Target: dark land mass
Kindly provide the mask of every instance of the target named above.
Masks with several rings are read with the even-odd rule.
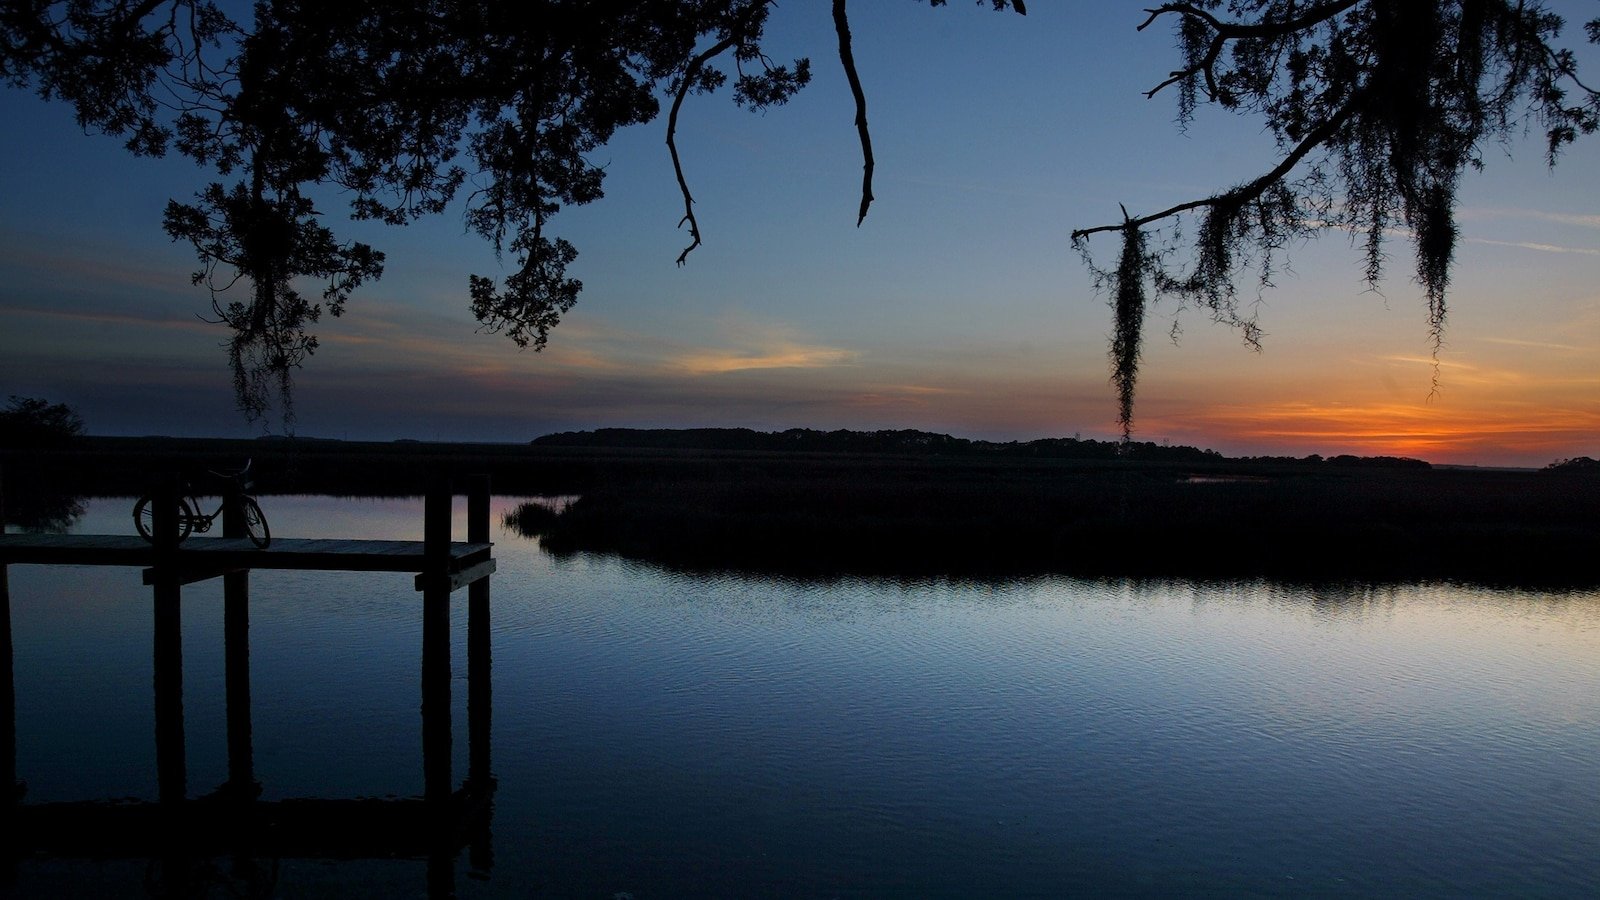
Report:
[[[1209,451],[1141,445],[1121,454],[1108,442],[1060,440],[997,444],[915,432],[753,432],[715,429],[686,432],[609,431],[553,435],[525,445],[343,442],[299,439],[209,440],[89,437],[50,451],[2,451],[8,508],[38,496],[133,496],[144,492],[157,473],[234,466],[253,458],[259,494],[416,495],[437,477],[489,473],[498,494],[578,496],[559,513],[526,505],[509,522],[553,553],[599,552],[689,570],[742,570],[814,576],[861,574],[999,577],[1040,573],[1201,578],[1268,577],[1299,580],[1445,580],[1508,585],[1600,586],[1600,470],[1582,464],[1535,472],[1435,468],[1414,460],[1337,457],[1229,459]]]

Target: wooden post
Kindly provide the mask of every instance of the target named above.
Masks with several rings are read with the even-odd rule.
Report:
[[[447,806],[453,790],[451,769],[449,596],[450,590],[448,579],[452,493],[448,479],[438,479],[431,484],[425,497],[424,522],[424,553],[425,563],[423,601],[422,693],[424,796],[429,802]]]
[[[474,790],[486,790],[491,784],[491,733],[492,711],[490,615],[490,578],[485,576],[468,585],[468,688],[469,782]],[[468,542],[490,543],[490,478],[484,474],[470,478],[468,492]]]
[[[450,479],[443,477],[432,480],[425,495],[424,518],[424,555],[429,571],[447,569],[450,551],[453,494]]]
[[[13,649],[8,571],[8,566],[0,562],[0,789],[5,792],[4,798],[0,798],[0,806],[7,807],[20,800],[22,793],[16,770],[16,735]]]
[[[426,868],[427,896],[431,898],[455,898],[457,894],[455,882],[455,854],[445,838],[441,837],[429,853]]]
[[[0,851],[0,884],[10,889],[16,882],[17,855],[14,849],[17,845],[15,814],[24,792],[24,786],[17,778],[15,701],[10,599],[7,564],[0,563],[0,790],[5,793],[0,799],[0,839],[5,846]],[[3,533],[4,513],[3,496],[0,496],[0,533]]]
[[[154,494],[153,525],[156,553],[155,557],[153,643],[157,774],[160,800],[164,805],[179,806],[187,794],[182,695],[181,592],[177,553],[179,527],[178,518],[179,485],[176,476],[166,476],[160,480]]]
[[[223,577],[224,597],[225,684],[228,769],[227,793],[234,799],[254,799],[260,792],[254,776],[251,709],[249,628],[249,569],[226,572]],[[223,533],[226,538],[243,538],[247,534],[242,508],[234,495],[225,501]]]
[[[0,780],[0,788],[6,795],[0,799],[0,809],[7,810],[21,798],[22,790],[16,776],[16,748],[14,666],[8,566],[0,562]],[[4,533],[5,512],[3,478],[3,471],[0,471],[0,534]]]
[[[14,887],[17,879],[17,864],[16,815],[24,790],[23,784],[17,779],[14,675],[8,566],[0,562],[0,780],[0,840],[0,884],[9,889]],[[5,532],[4,473],[0,469],[0,535]]]
[[[228,784],[230,794],[239,798],[253,798],[260,791],[254,776],[251,704],[249,631],[249,571],[244,570],[224,574],[224,604],[225,678],[227,745],[229,775]]]

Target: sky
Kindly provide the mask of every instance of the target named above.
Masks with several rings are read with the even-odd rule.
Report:
[[[1269,169],[1277,159],[1259,120],[1208,109],[1180,130],[1172,93],[1143,97],[1178,61],[1168,30],[1136,32],[1145,2],[1031,3],[1027,18],[959,2],[938,10],[904,0],[854,4],[853,29],[877,161],[874,207],[857,229],[861,158],[826,3],[787,0],[770,20],[768,50],[775,58],[812,57],[814,81],[789,104],[758,115],[736,108],[726,94],[689,99],[680,118],[679,143],[705,243],[679,268],[681,203],[659,121],[627,130],[592,157],[608,171],[602,201],[560,213],[553,227],[582,254],[569,270],[585,288],[542,352],[519,351],[505,336],[481,333],[467,306],[467,275],[509,275],[487,244],[465,231],[461,205],[404,229],[343,221],[337,194],[321,203],[338,235],[368,241],[387,254],[385,277],[356,291],[344,316],[317,324],[321,346],[297,377],[295,434],[325,438],[522,441],[550,432],[604,427],[913,428],[990,440],[1119,435],[1107,355],[1112,313],[1069,243],[1070,231],[1207,195]],[[1600,450],[1600,139],[1582,141],[1549,170],[1535,135],[1485,151],[1486,171],[1466,174],[1458,208],[1461,230],[1437,390],[1425,307],[1403,235],[1389,243],[1389,273],[1378,292],[1366,288],[1361,250],[1338,232],[1292,250],[1290,267],[1257,302],[1263,346],[1246,348],[1237,332],[1163,302],[1151,309],[1135,414],[1135,438],[1210,448],[1230,455],[1395,454],[1454,464],[1535,466]],[[82,134],[69,108],[12,88],[0,92],[0,394],[69,403],[96,434],[245,436],[284,431],[280,420],[250,423],[234,408],[221,327],[202,322],[210,297],[191,283],[193,249],[169,241],[159,223],[168,198],[186,199],[210,178],[183,158],[133,159],[115,139]],[[1600,3],[1561,0],[1573,45]],[[1118,252],[1109,236],[1093,245],[1103,261]]]

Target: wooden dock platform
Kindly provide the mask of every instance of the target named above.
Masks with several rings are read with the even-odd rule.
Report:
[[[229,569],[282,569],[419,573],[430,568],[424,541],[332,539],[275,539],[266,549],[258,549],[248,538],[192,537],[179,544],[176,558],[182,567]],[[0,534],[0,564],[26,564],[153,567],[157,562],[157,549],[138,535]],[[453,542],[448,546],[449,569],[460,571],[490,557],[492,546],[489,542]]]
[[[416,590],[424,590],[430,581],[438,580],[452,591],[495,572],[491,541],[450,542],[437,560],[431,555],[426,541],[338,539],[276,539],[266,549],[258,548],[247,538],[225,537],[190,538],[181,543],[170,558],[163,560],[156,546],[136,535],[106,535],[0,534],[0,566],[23,564],[143,567],[146,585],[168,577],[182,585],[208,579],[230,572],[264,569],[416,573]]]
[[[467,541],[451,540],[453,486],[447,478],[436,479],[424,496],[423,540],[276,538],[260,549],[247,536],[237,506],[223,517],[223,537],[178,538],[177,476],[163,476],[155,494],[154,543],[138,535],[0,534],[0,889],[23,844],[15,835],[35,832],[42,842],[31,849],[66,855],[194,855],[212,852],[219,840],[293,855],[429,856],[429,893],[453,897],[454,857],[468,844],[486,843],[496,780],[491,773],[490,576],[495,570],[490,533],[490,491],[487,477],[467,478]],[[421,692],[422,796],[391,801],[302,798],[269,803],[260,801],[251,736],[249,638],[250,571],[260,569],[412,573],[422,601]],[[17,770],[15,704],[8,567],[19,564],[140,567],[152,590],[155,746],[158,801],[130,805],[97,803],[27,804]],[[190,794],[185,752],[181,618],[183,586],[216,577],[223,580],[228,780],[216,794],[199,799]],[[450,596],[467,587],[467,674],[468,776],[458,789],[452,773]]]

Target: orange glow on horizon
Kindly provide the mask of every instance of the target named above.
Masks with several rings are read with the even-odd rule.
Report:
[[[1213,407],[1146,420],[1142,430],[1166,433],[1260,448],[1251,452],[1262,455],[1386,455],[1412,457],[1439,463],[1470,463],[1514,459],[1526,464],[1543,464],[1573,453],[1572,448],[1600,444],[1600,411],[1543,406],[1524,401],[1489,409],[1466,410],[1392,403],[1350,404],[1293,403],[1248,407]]]

